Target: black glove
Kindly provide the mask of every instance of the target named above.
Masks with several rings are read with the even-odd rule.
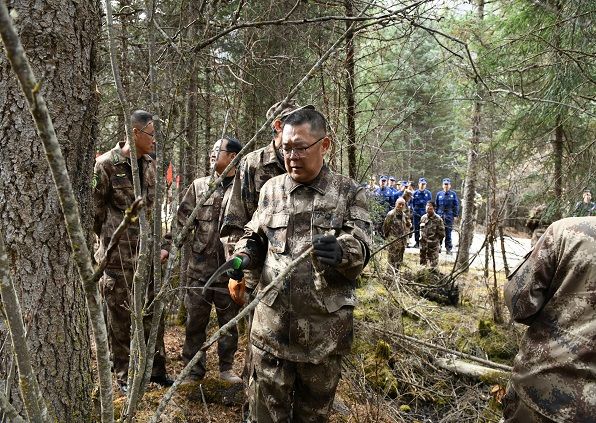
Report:
[[[321,263],[333,266],[338,265],[342,259],[342,249],[334,235],[328,235],[321,234],[313,236],[313,241],[314,253]]]
[[[234,267],[226,271],[226,273],[230,279],[233,279],[237,281],[241,281],[244,276],[243,270],[247,268],[250,262],[250,257],[243,255],[237,255],[231,260],[234,260]]]

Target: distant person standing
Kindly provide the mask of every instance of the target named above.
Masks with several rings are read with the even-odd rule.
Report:
[[[440,249],[445,232],[445,227],[442,218],[435,213],[435,206],[433,202],[429,201],[426,205],[426,214],[422,216],[420,226],[420,265],[429,265],[432,267],[437,267],[438,265]]]
[[[387,183],[388,179],[386,175],[381,175],[379,179],[379,187],[375,190],[375,194],[379,203],[384,206],[384,212],[383,219],[391,208],[391,203],[393,199],[393,190],[389,187]]]
[[[449,178],[444,178],[442,182],[444,190],[437,192],[435,199],[436,207],[436,212],[443,220],[445,227],[445,245],[447,254],[451,254],[452,248],[452,232],[454,219],[459,216],[459,200],[455,191],[451,190],[451,182]]]
[[[505,423],[546,422],[564,422],[583,423],[596,422],[596,217],[576,217],[559,220],[550,225],[525,260],[509,277],[504,293],[505,301],[513,319],[517,322],[528,326],[515,359],[512,375],[503,402],[503,415]]]
[[[388,248],[389,263],[398,270],[403,261],[403,257],[407,242],[407,235],[410,231],[412,225],[406,209],[406,202],[402,197],[396,201],[395,208],[388,213],[383,225],[383,234],[386,240],[393,241]]]
[[[424,177],[420,177],[418,183],[418,189],[414,191],[412,200],[413,220],[415,235],[415,243],[414,247],[419,249],[420,235],[420,223],[421,217],[425,214],[426,210],[426,204],[430,201],[432,201],[432,194],[430,190],[426,189],[427,181]]]
[[[391,208],[395,208],[395,203],[398,197],[397,195],[398,189],[396,183],[396,178],[393,176],[389,176],[388,179],[389,183],[389,187],[391,191],[391,205],[390,203]]]
[[[596,203],[592,201],[592,197],[591,192],[588,188],[583,191],[583,200],[577,203],[574,209],[573,216],[579,217],[586,216],[596,216]]]

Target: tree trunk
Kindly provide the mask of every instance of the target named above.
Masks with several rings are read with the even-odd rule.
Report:
[[[461,216],[461,227],[457,258],[457,267],[467,272],[469,257],[469,251],[472,244],[475,227],[475,211],[474,202],[475,198],[478,174],[478,156],[481,139],[480,134],[480,128],[482,112],[482,91],[480,81],[476,80],[476,100],[474,104],[472,120],[472,135],[468,152],[467,161],[467,169],[464,188],[462,209]],[[478,0],[477,8],[477,15],[479,23],[482,22],[484,13],[484,0]]]
[[[0,225],[5,238],[10,270],[18,290],[26,327],[28,344],[43,395],[56,421],[92,421],[90,347],[87,314],[84,296],[72,255],[68,237],[53,181],[49,172],[42,145],[16,79],[6,59],[2,56],[0,63],[0,205]],[[59,0],[40,2],[21,0],[12,3],[23,44],[35,73],[43,83],[41,90],[53,115],[54,125],[63,151],[85,225],[89,228],[93,214],[90,193],[95,144],[97,104],[95,93],[95,42],[99,36],[99,8],[97,2],[86,0],[76,3]],[[21,409],[16,380],[6,380],[11,366],[11,348],[3,348],[0,352],[0,380],[11,384],[10,400]],[[0,322],[0,344],[6,345],[7,329]]]
[[[555,208],[553,217],[553,221],[561,218],[561,213],[563,194],[563,165],[564,143],[564,133],[560,115],[557,118],[557,124],[555,128],[553,139],[554,173],[554,181],[553,181],[555,200]]]
[[[354,45],[354,32],[350,31],[346,38],[346,59],[345,66],[347,78],[345,87],[346,97],[346,114],[347,136],[348,173],[350,178],[357,179],[356,170],[356,139],[355,116],[355,63],[354,56],[355,52]],[[353,16],[353,0],[344,0],[346,16]],[[349,28],[352,22],[346,21],[346,27]]]

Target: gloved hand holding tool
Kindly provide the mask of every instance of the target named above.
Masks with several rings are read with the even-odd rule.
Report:
[[[226,274],[232,278],[238,280],[243,280],[243,271],[248,265],[250,261],[249,257],[245,255],[236,255],[219,267],[208,280],[203,287],[202,293],[205,294],[210,285],[218,279],[221,275]]]
[[[342,257],[342,250],[336,236],[331,234],[318,234],[313,236],[313,242],[314,254],[321,263],[332,266],[336,266],[341,263]]]

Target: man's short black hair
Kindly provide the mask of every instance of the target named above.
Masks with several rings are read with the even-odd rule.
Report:
[[[429,204],[434,208],[436,209],[436,205],[435,202],[431,201],[427,201],[426,205],[430,205]]]
[[[229,152],[233,152],[237,153],[241,151],[242,149],[242,145],[239,140],[232,136],[228,135],[223,135],[223,139],[227,140],[226,147],[225,149]]]
[[[131,115],[131,126],[138,128],[143,128],[147,126],[153,119],[153,115],[145,110],[135,110]]]
[[[316,110],[308,108],[303,108],[289,114],[284,121],[284,125],[297,126],[306,123],[310,124],[311,132],[319,135],[317,136],[324,136],[327,132],[327,122],[324,116]]]

